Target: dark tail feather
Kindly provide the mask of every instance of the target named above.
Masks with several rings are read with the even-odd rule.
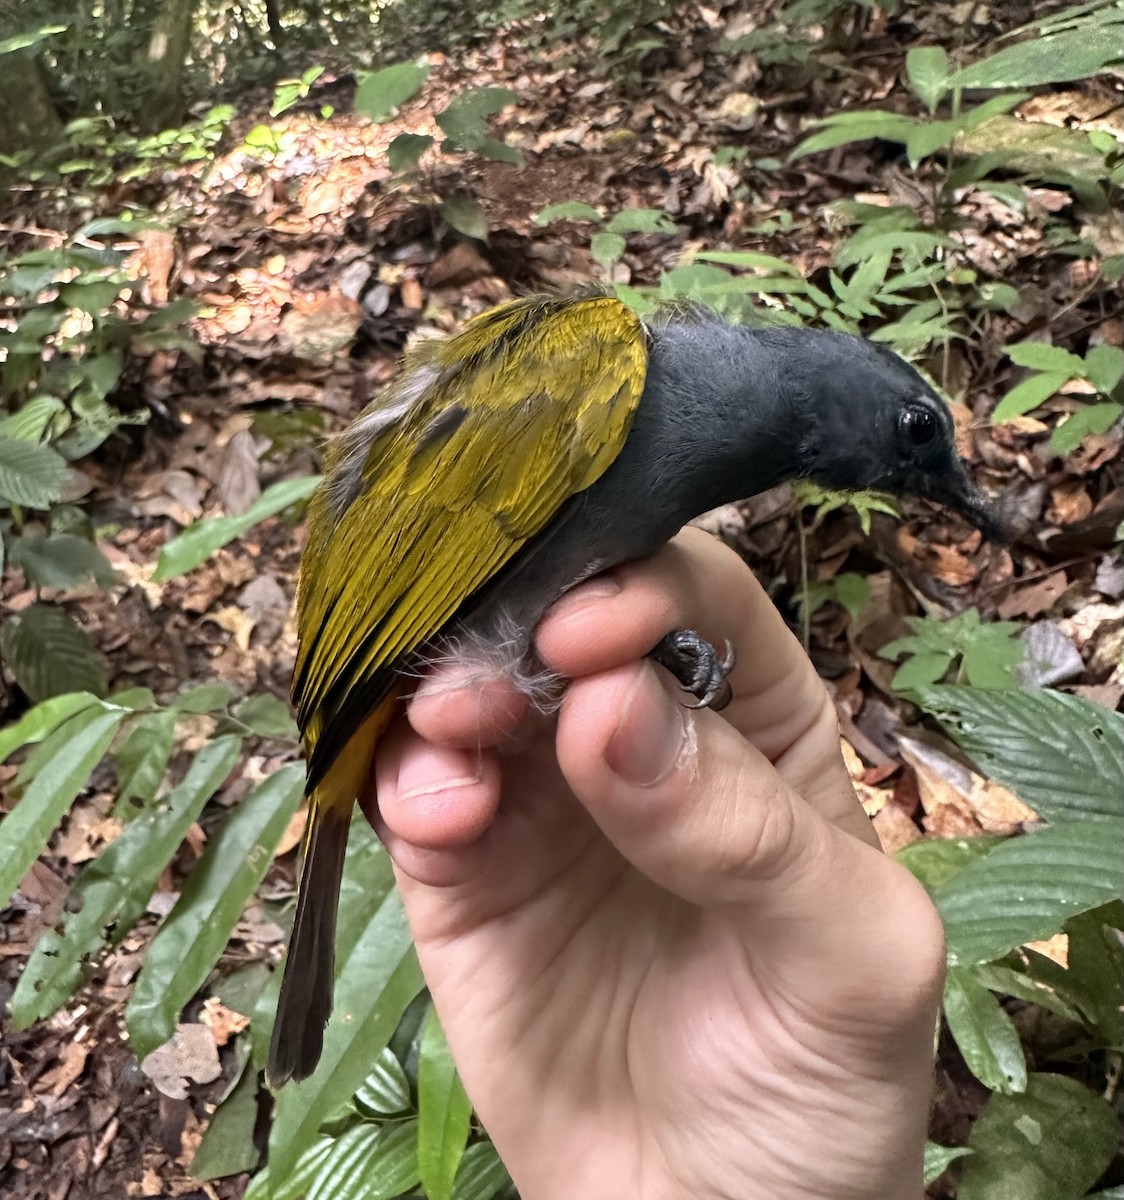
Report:
[[[350,821],[350,805],[343,811],[317,804],[314,796],[309,831],[306,839],[295,918],[288,949],[268,1059],[267,1078],[271,1087],[279,1087],[291,1079],[302,1080],[312,1073],[322,1052],[324,1029],[331,1011],[334,979],[334,945],[340,885]]]

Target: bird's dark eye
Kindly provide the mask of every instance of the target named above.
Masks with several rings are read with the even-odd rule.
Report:
[[[939,417],[930,409],[918,406],[909,406],[902,411],[899,418],[899,426],[907,442],[915,446],[922,446],[930,443],[936,438],[940,430]]]

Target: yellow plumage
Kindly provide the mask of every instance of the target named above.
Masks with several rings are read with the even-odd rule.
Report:
[[[455,337],[421,346],[409,356],[399,377],[327,451],[327,481],[311,500],[298,603],[299,647],[292,694],[309,761],[310,817],[298,904],[271,1051],[270,1073],[275,1082],[307,1074],[315,1064],[330,1003],[332,942],[339,878],[352,806],[368,774],[375,743],[393,716],[402,662],[446,628],[464,604],[548,524],[565,500],[589,487],[620,455],[645,384],[648,343],[638,317],[621,303],[604,295],[570,299],[531,298],[506,304],[475,318]]]

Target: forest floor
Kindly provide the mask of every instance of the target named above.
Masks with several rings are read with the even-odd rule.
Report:
[[[271,483],[317,470],[319,433],[338,429],[391,378],[409,340],[454,329],[466,317],[515,294],[580,285],[601,277],[583,224],[535,225],[535,214],[550,204],[580,199],[611,213],[630,206],[664,210],[682,232],[631,236],[615,281],[649,284],[693,246],[750,248],[787,258],[810,278],[826,272],[835,235],[825,206],[842,197],[926,207],[932,198],[892,146],[868,142],[785,164],[813,117],[866,105],[901,106],[899,79],[908,46],[943,40],[951,6],[937,5],[894,27],[879,12],[856,48],[819,57],[817,69],[761,68],[751,56],[720,52],[718,16],[701,8],[644,61],[644,78],[623,83],[589,50],[567,57],[500,34],[468,51],[432,56],[425,90],[383,126],[351,113],[354,80],[325,73],[304,102],[272,119],[266,91],[245,95],[214,163],[167,169],[105,189],[82,219],[140,205],[169,217],[168,230],[145,232],[134,251],[147,304],[188,296],[203,306],[189,326],[201,355],[158,350],[130,360],[118,402],[149,408],[152,418],[80,464],[81,491],[122,584],[108,592],[61,596],[110,660],[111,687],[148,686],[164,701],[188,685],[218,678],[239,694],[286,694],[296,644],[291,606],[304,530],[273,517],[181,579],[153,582],[152,563],[168,538],[201,516],[242,511]],[[966,192],[959,215],[973,228],[979,263],[1019,289],[1020,302],[928,365],[955,396],[965,455],[1023,532],[1012,547],[987,546],[959,520],[907,506],[905,522],[877,516],[869,539],[849,513],[833,513],[801,537],[801,514],[784,488],[721,515],[710,523],[747,556],[796,626],[804,540],[811,579],[864,574],[870,599],[857,619],[828,602],[810,618],[810,651],[835,694],[854,780],[889,850],[920,837],[1013,832],[1028,814],[1011,795],[961,768],[957,755],[889,686],[895,667],[876,653],[915,615],[964,611],[1032,623],[1052,679],[1115,708],[1124,692],[1118,667],[1124,633],[1124,569],[1110,556],[1124,509],[1120,430],[1090,438],[1065,459],[1049,455],[1038,416],[992,428],[985,415],[1014,380],[1001,346],[1048,330],[1051,341],[1124,343],[1120,304],[1046,243],[1045,225],[1074,202],[1065,189],[1039,187],[1022,214],[981,192]],[[6,1198],[240,1197],[247,1176],[200,1183],[188,1171],[207,1114],[223,1094],[223,1078],[191,1083],[179,1099],[160,1093],[121,1040],[121,1009],[163,906],[152,912],[93,973],[71,1006],[44,1024],[3,1036],[0,1189]],[[10,913],[0,945],[0,1000],[37,937],[59,918],[73,874],[117,834],[109,768],[80,800],[21,890],[27,905]],[[460,88],[488,84],[513,88],[520,100],[497,125],[526,156],[522,169],[470,155],[449,156],[405,185],[391,186],[384,150],[398,132],[434,133],[434,115]],[[292,896],[296,821],[223,963],[277,962],[284,941],[274,902]],[[987,1095],[950,1046],[942,1047],[934,1136],[959,1143]],[[61,243],[78,221],[35,189],[10,197],[1,230],[15,248],[44,233]],[[226,806],[297,749],[291,743],[259,741],[221,793]],[[490,229],[486,241],[464,239],[443,225],[434,203],[464,193],[480,201]],[[206,817],[161,882],[156,900],[167,901],[208,837]],[[6,577],[0,608],[16,613],[39,597],[15,570]],[[1092,104],[1087,92],[1036,97],[1038,119]],[[278,140],[274,153],[253,153],[242,139],[264,121]],[[213,1005],[208,1023],[221,1050],[235,1031]],[[993,36],[995,28],[966,28],[968,42]],[[740,165],[719,151],[732,145],[748,152]],[[16,771],[0,765],[0,789]]]

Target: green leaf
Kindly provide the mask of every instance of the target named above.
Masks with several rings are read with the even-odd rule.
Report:
[[[504,162],[514,165],[522,165],[524,158],[520,150],[498,139],[489,136],[483,138],[475,148],[475,152],[494,161]]]
[[[1109,395],[1124,376],[1124,349],[1105,344],[1091,348],[1085,356],[1085,376],[1103,395]]]
[[[500,1190],[510,1184],[510,1177],[491,1142],[485,1141],[469,1146],[461,1160],[453,1190],[453,1200],[492,1200]]]
[[[940,101],[948,90],[949,65],[946,51],[938,45],[912,48],[906,56],[906,71],[910,87],[930,112],[934,112]]]
[[[0,824],[0,909],[4,908],[26,873],[42,851],[60,821],[106,752],[128,710],[110,707],[96,700],[59,724],[54,733],[63,735],[65,751],[49,758],[35,774],[22,798]]]
[[[89,692],[103,696],[107,686],[105,659],[86,635],[64,610],[48,604],[33,604],[23,611],[8,618],[0,629],[0,652],[19,685],[34,702],[67,692]]]
[[[418,1096],[419,1108],[417,1149],[419,1174],[428,1200],[451,1200],[455,1177],[467,1143],[472,1109],[457,1072],[435,1009],[431,1005],[423,1030],[419,1049],[418,1072]]]
[[[960,130],[958,121],[947,121],[931,121],[912,130],[905,143],[906,151],[911,167],[915,167],[926,158],[940,150],[949,148]]]
[[[100,316],[112,305],[126,285],[123,280],[105,279],[93,279],[82,282],[77,281],[61,285],[59,293],[60,302],[68,308],[76,309],[93,316]]]
[[[468,237],[485,240],[488,233],[488,219],[477,199],[463,193],[447,197],[439,206],[439,211],[444,220],[454,229]]]
[[[67,410],[62,401],[55,396],[42,394],[34,396],[16,412],[0,420],[0,440],[14,439],[36,443],[43,437],[54,418]]]
[[[241,744],[240,739],[230,736],[210,741],[199,751],[180,784],[169,792],[160,807],[146,811],[81,872],[71,891],[77,907],[67,914],[61,933],[53,929],[43,933],[22,973],[10,1006],[17,1029],[51,1015],[68,1000],[82,981],[85,960],[121,940],[143,912],[161,874],[206,803],[223,784],[237,760]]]
[[[1008,345],[1003,349],[1016,365],[1039,371],[1062,375],[1067,379],[1074,377],[1084,377],[1086,363],[1080,357],[1052,344],[1039,342],[1025,342]]]
[[[987,777],[997,779],[1046,820],[1072,818],[1120,822],[1124,817],[1124,720],[1118,714],[1078,697],[1042,690],[1012,692],[982,691],[961,687],[943,687],[923,690],[917,701],[943,724],[954,739]]]
[[[1017,1093],[1025,1090],[1027,1083],[1027,1069],[1018,1031],[993,994],[965,968],[954,968],[948,972],[944,992],[944,1012],[951,1033],[972,1073],[992,1092]]]
[[[1115,1117],[1108,1103],[1072,1079],[1052,1074],[1032,1074],[1025,1093],[1015,1096],[993,1095],[973,1126],[968,1142],[974,1153],[965,1161],[957,1200],[1079,1200],[1102,1174],[1112,1157],[1118,1139]]]
[[[365,1123],[352,1127],[336,1140],[316,1171],[307,1193],[307,1200],[394,1200],[412,1190],[419,1180],[416,1148],[417,1126],[415,1121],[409,1120],[395,1126],[382,1126]]]
[[[796,265],[784,259],[768,254],[752,251],[700,251],[695,256],[696,261],[710,262],[728,266],[762,270],[778,274],[788,274],[800,278],[800,270]]]
[[[1068,453],[1077,448],[1083,438],[1089,434],[1104,434],[1114,425],[1124,411],[1124,404],[1113,402],[1086,405],[1066,418],[1054,431],[1050,440],[1050,448],[1060,454]]]
[[[904,143],[918,123],[912,118],[882,111],[865,111],[833,114],[818,123],[818,131],[802,141],[790,155],[791,159],[863,140],[882,139]]]
[[[678,232],[677,226],[662,210],[647,208],[623,209],[612,216],[605,226],[606,231],[623,235],[631,233],[651,233],[674,234]]]
[[[35,46],[49,37],[67,30],[70,26],[64,25],[46,25],[34,30],[24,32],[0,41],[0,56]]]
[[[47,446],[35,445],[16,438],[0,436],[0,501],[32,508],[45,508],[59,499],[67,467],[66,460]]]
[[[353,1101],[362,1114],[373,1117],[395,1117],[412,1109],[410,1082],[398,1059],[388,1046],[379,1054],[375,1067],[367,1076],[354,1094]]]
[[[920,651],[907,660],[896,672],[890,684],[895,690],[906,691],[913,691],[939,682],[949,669],[955,656],[954,652],[948,650]]]
[[[272,862],[274,850],[300,802],[304,789],[304,765],[294,763],[281,768],[259,784],[231,815],[190,874],[177,901],[150,946],[125,1013],[126,1026],[137,1057],[142,1058],[171,1038],[183,1007],[197,991],[221,955],[244,908]]]
[[[305,1150],[291,1169],[275,1180],[269,1166],[257,1173],[251,1181],[242,1200],[307,1200],[309,1189],[331,1153],[336,1141],[333,1137],[322,1137]]]
[[[409,133],[403,133],[396,136],[387,148],[388,165],[393,172],[398,173],[411,170],[416,167],[422,156],[434,143],[434,138],[429,135],[421,135]]]
[[[237,704],[231,711],[232,716],[259,736],[297,740],[299,735],[289,704],[270,693],[260,693],[249,697]]]
[[[988,853],[1004,840],[998,837],[981,836],[972,838],[923,840],[911,844],[897,851],[895,856],[929,891],[933,891],[945,884],[970,863]]]
[[[965,67],[951,76],[949,85],[959,88],[1020,88],[1085,79],[1097,74],[1109,64],[1124,59],[1121,49],[1124,25],[1109,30],[1075,29],[1043,38],[1037,38],[1005,48],[975,64]]]
[[[177,714],[170,709],[146,715],[136,722],[123,743],[113,754],[119,783],[113,812],[121,819],[130,820],[137,814],[137,810],[152,801],[160,784],[164,778],[173,748]]]
[[[436,116],[436,123],[446,134],[454,148],[471,151],[478,150],[487,136],[487,119],[517,100],[518,94],[503,87],[480,87],[468,89],[454,97],[446,108]]]
[[[599,232],[591,238],[590,248],[593,259],[607,271],[611,270],[615,263],[619,261],[625,250],[626,246],[625,238],[620,234],[608,232]]]
[[[1041,374],[1032,376],[1018,384],[1006,394],[996,407],[992,414],[992,421],[997,424],[1025,414],[1038,406],[1057,392],[1071,376],[1067,374]]]
[[[4,761],[16,750],[28,744],[40,742],[71,717],[91,707],[107,707],[94,694],[78,692],[55,696],[34,706],[16,722],[0,730],[0,762]]]
[[[923,1181],[926,1186],[936,1181],[952,1162],[958,1159],[971,1154],[972,1150],[967,1147],[947,1147],[927,1141],[924,1151],[924,1174]]]
[[[258,1080],[256,1071],[244,1067],[235,1085],[210,1118],[190,1166],[190,1172],[195,1179],[207,1181],[254,1170],[260,1162],[260,1154],[255,1143],[255,1131],[258,1118]]]
[[[194,714],[209,714],[225,710],[232,697],[229,687],[221,683],[213,682],[197,685],[188,689],[175,698],[170,706],[175,712]]]
[[[601,214],[599,210],[590,204],[579,201],[566,201],[549,205],[537,213],[534,218],[535,224],[542,227],[558,220],[589,221],[601,222]]]
[[[337,974],[334,1010],[325,1035],[324,1053],[311,1078],[285,1087],[278,1097],[270,1144],[271,1170],[284,1179],[301,1153],[315,1141],[321,1123],[354,1095],[368,1073],[369,1065],[387,1045],[404,1010],[424,986],[399,898],[391,892],[392,874],[388,858],[362,816],[352,822],[342,888],[336,947]],[[270,1022],[255,1018],[255,1061],[267,1042]],[[276,999],[267,991],[261,1005]]]
[[[98,547],[86,538],[66,533],[53,533],[48,535],[26,534],[12,539],[10,543],[10,561],[23,568],[30,583],[37,587],[46,587],[67,590],[92,582],[103,588],[112,587],[118,580],[116,572]]]
[[[394,110],[417,94],[428,77],[428,66],[400,63],[383,68],[362,77],[354,99],[354,109],[379,124],[388,120],[394,115]]]
[[[268,487],[254,504],[242,514],[209,518],[195,523],[165,545],[160,552],[153,579],[159,582],[190,571],[205,561],[218,549],[243,534],[256,524],[292,505],[306,500],[319,484],[319,477],[313,476],[279,482]]]
[[[965,867],[933,895],[944,922],[951,966],[989,962],[1028,942],[1053,936],[1073,917],[1107,903],[1124,891],[1124,828],[1089,820],[1064,822],[1004,842],[980,860]]]

